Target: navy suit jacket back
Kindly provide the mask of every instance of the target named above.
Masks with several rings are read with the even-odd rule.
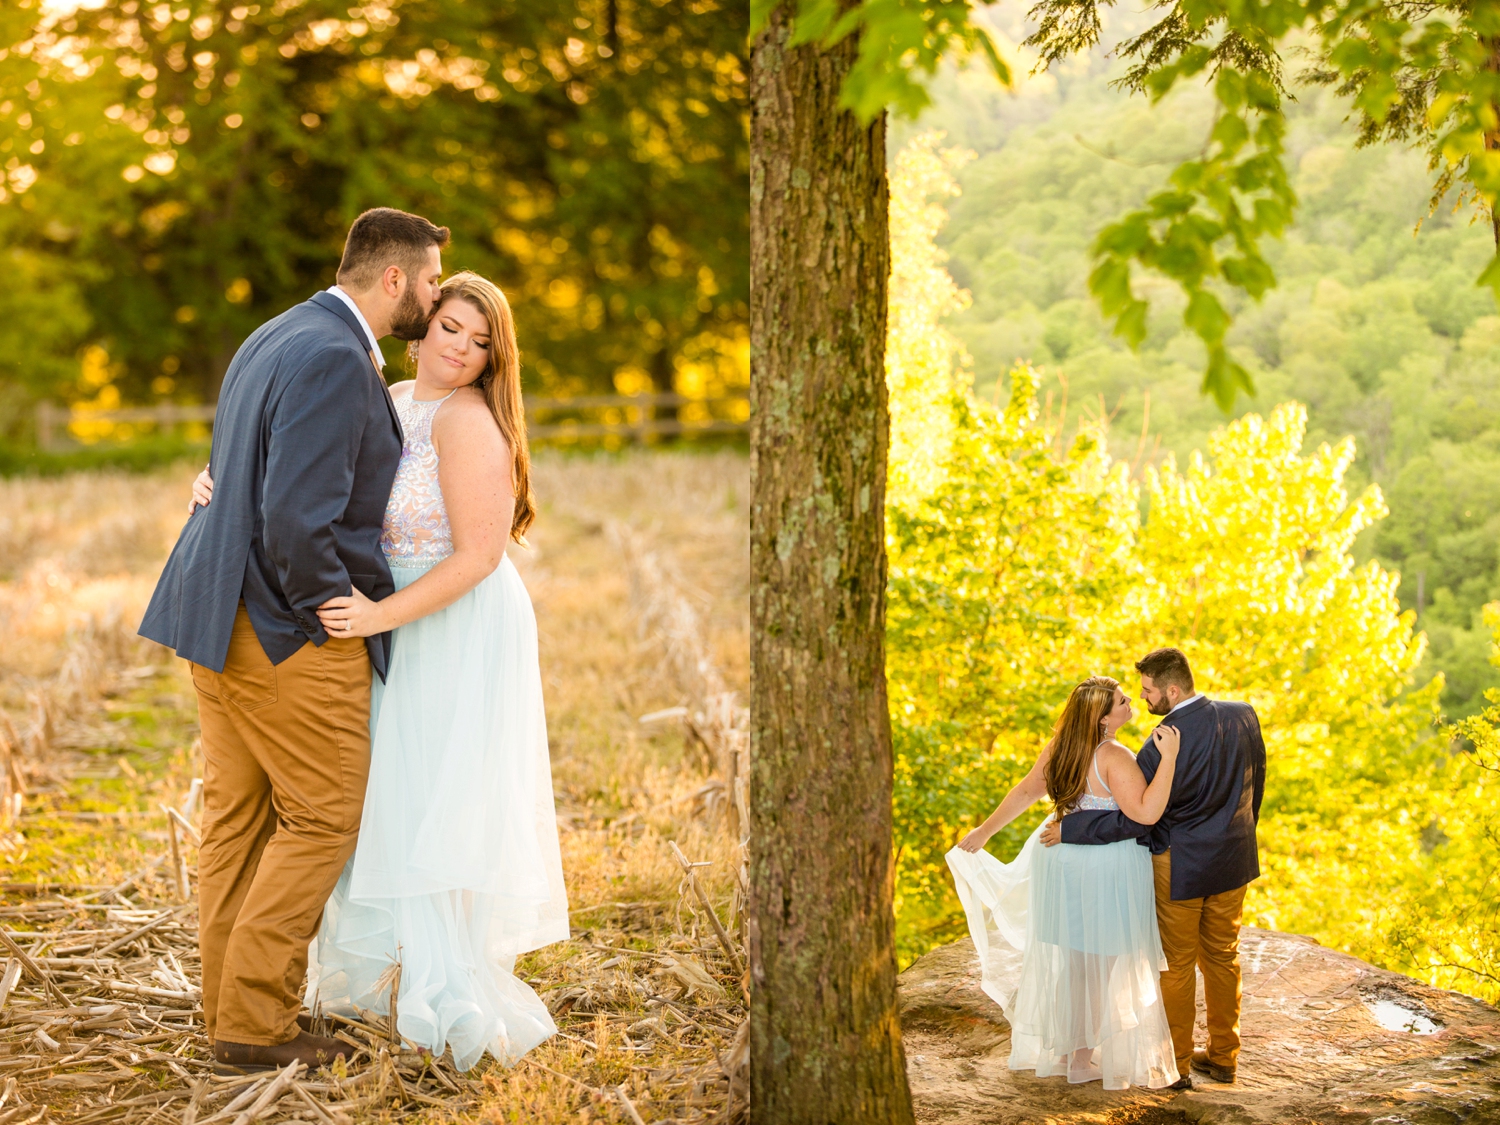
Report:
[[[379,542],[385,511],[402,449],[402,430],[385,382],[373,364],[364,332],[354,312],[335,296],[322,292],[261,326],[239,348],[226,375],[216,412],[210,468],[214,483],[212,503],[191,515],[170,555],[139,630],[191,661],[222,672],[239,601],[243,600],[261,645],[274,665],[283,662],[309,640],[320,646],[327,638],[314,610],[329,598],[348,595],[352,586],[376,601],[395,591]],[[375,672],[384,678],[389,656],[389,633],[366,639]]]
[[[1155,826],[1140,825],[1116,810],[1080,810],[1066,815],[1061,822],[1063,843],[1104,844],[1134,837],[1157,855],[1171,849],[1171,899],[1182,900],[1225,892],[1243,886],[1260,875],[1256,829],[1264,791],[1266,756],[1258,719],[1252,707],[1245,703],[1201,698],[1177,710],[1161,721],[1178,729],[1182,739],[1167,808]],[[1148,782],[1154,778],[1161,757],[1150,737],[1136,758]]]

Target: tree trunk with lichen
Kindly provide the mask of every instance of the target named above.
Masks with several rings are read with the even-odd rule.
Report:
[[[858,46],[852,37],[832,48],[788,47],[788,17],[779,7],[752,46],[751,270],[752,274],[752,602],[751,1121],[760,1125],[908,1125],[913,1119],[896,1010],[891,832],[892,757],[884,671],[884,501],[888,424],[884,371],[889,257],[884,119],[863,127],[837,101]]]

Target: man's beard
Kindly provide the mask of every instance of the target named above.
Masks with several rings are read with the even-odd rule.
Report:
[[[1163,695],[1155,702],[1147,701],[1147,708],[1150,714],[1158,716],[1166,716],[1172,709],[1173,705],[1167,697]]]
[[[411,341],[423,339],[427,333],[432,311],[431,307],[426,309],[416,296],[415,287],[409,287],[392,315],[391,328],[391,335],[402,341]]]

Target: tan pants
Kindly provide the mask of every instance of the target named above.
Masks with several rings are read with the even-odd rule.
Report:
[[[1207,1051],[1211,1063],[1234,1069],[1241,1044],[1240,1032],[1241,978],[1238,943],[1246,887],[1204,897],[1175,901],[1171,900],[1170,851],[1153,857],[1156,905],[1162,948],[1169,967],[1159,977],[1179,1074],[1190,1074],[1196,1009],[1196,967],[1204,976],[1209,1041]]]
[[[371,668],[362,639],[330,639],[320,647],[309,643],[277,667],[265,656],[242,604],[237,615],[223,674],[193,664],[192,674],[198,695],[204,757],[204,817],[199,872],[200,932],[205,1020],[210,1040],[272,1046],[294,1039],[309,942],[317,932],[326,900],[355,847],[369,767]]]

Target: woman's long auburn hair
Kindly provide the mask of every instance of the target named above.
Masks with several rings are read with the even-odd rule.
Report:
[[[535,519],[536,509],[530,482],[530,457],[520,379],[519,353],[511,308],[502,290],[488,280],[470,271],[460,271],[441,283],[439,305],[451,298],[461,298],[473,305],[486,319],[490,332],[490,346],[488,363],[473,385],[481,391],[512,454],[512,482],[514,494],[514,509],[510,537],[518,543],[525,545],[525,534]]]
[[[1078,684],[1071,693],[1055,728],[1051,744],[1051,754],[1044,772],[1047,792],[1060,816],[1072,811],[1085,790],[1087,775],[1095,751],[1103,739],[1103,722],[1114,706],[1118,682],[1107,676],[1093,676]]]

